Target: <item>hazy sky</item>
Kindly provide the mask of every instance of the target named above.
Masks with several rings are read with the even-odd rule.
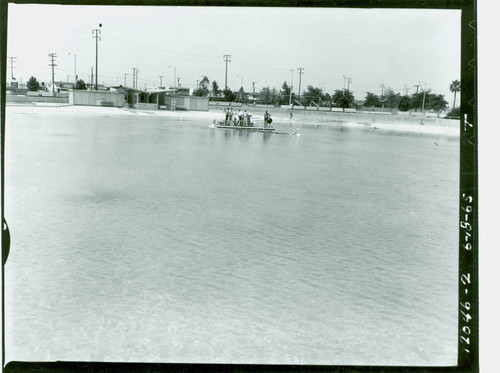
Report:
[[[293,76],[294,93],[298,91],[299,79],[297,68],[303,68],[301,92],[309,85],[320,87],[330,93],[345,86],[344,76],[352,78],[350,88],[358,99],[364,99],[367,91],[381,94],[381,83],[402,93],[406,83],[410,93],[415,91],[414,85],[422,81],[434,92],[444,94],[451,106],[453,97],[448,87],[451,81],[460,78],[460,11],[449,10],[377,9],[205,7],[137,7],[30,5],[9,4],[8,56],[17,57],[14,63],[14,77],[25,82],[32,74],[40,81],[50,82],[51,78],[48,53],[57,53],[55,73],[56,80],[74,81],[75,56],[77,75],[89,82],[91,67],[95,65],[95,41],[91,32],[102,23],[98,71],[99,83],[124,84],[126,73],[127,85],[131,86],[133,66],[139,69],[138,80],[139,88],[159,86],[161,74],[164,85],[173,85],[174,68],[182,86],[194,88],[204,74],[224,88],[225,70],[223,55],[231,55],[231,61],[228,65],[228,87],[235,91],[243,84],[245,91],[252,91],[254,81],[256,92],[265,86],[280,88],[284,81],[290,84]],[[8,81],[11,76],[10,59],[8,59]]]

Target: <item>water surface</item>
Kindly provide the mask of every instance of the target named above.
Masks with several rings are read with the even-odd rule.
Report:
[[[6,360],[69,360],[283,364],[456,365],[457,339],[458,208],[459,142],[454,138],[332,126],[302,127],[300,136],[228,131],[209,128],[206,121],[137,116],[65,115],[54,114],[8,114],[8,162],[6,215],[12,234],[11,253],[6,268]],[[291,132],[296,129],[282,124],[279,131]]]

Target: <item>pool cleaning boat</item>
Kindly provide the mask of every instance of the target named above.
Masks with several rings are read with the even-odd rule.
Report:
[[[214,120],[215,129],[216,128],[228,129],[239,130],[255,131],[262,132],[274,132],[276,129],[272,127],[268,126],[255,126],[253,122],[247,123],[242,126],[243,125],[232,125],[224,121],[220,121]]]

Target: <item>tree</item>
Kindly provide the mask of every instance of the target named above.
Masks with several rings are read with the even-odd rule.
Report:
[[[426,102],[426,107],[438,113],[438,115],[448,107],[448,102],[444,99],[444,95],[440,94],[429,94],[429,99],[427,104]],[[427,103],[427,98],[426,101]]]
[[[259,94],[260,102],[264,104],[273,104],[274,102],[274,97],[275,99],[273,92],[270,87],[262,87]]]
[[[244,92],[243,86],[242,88],[241,86],[238,92],[238,94],[237,96],[240,101],[243,101],[248,99],[248,94]]]
[[[363,104],[366,107],[381,107],[381,104],[379,96],[373,93],[369,92],[367,92],[367,95]]]
[[[209,92],[209,78],[208,80],[207,76],[204,76],[200,82],[197,89],[193,91],[193,95],[195,96],[202,97],[207,97]]]
[[[307,90],[303,92],[302,98],[302,104],[306,106],[310,105],[312,101],[318,105],[320,101],[324,99],[324,94],[322,89],[318,87],[314,87],[310,85],[308,87],[307,85]]]
[[[285,81],[282,86],[282,90],[280,92],[280,104],[285,105],[289,103],[290,101],[290,96],[291,90],[286,81]]]
[[[333,98],[334,103],[338,104],[345,112],[345,108],[348,108],[352,106],[354,102],[354,98],[353,93],[349,90],[335,90],[335,92]]]
[[[86,83],[81,79],[79,79],[75,84],[75,90],[86,90],[87,88]]]
[[[38,91],[40,88],[40,84],[35,77],[31,76],[27,83],[27,87],[29,91]]]
[[[398,92],[397,94],[389,87],[388,87],[383,94],[380,99],[384,106],[390,108],[396,108],[401,98],[400,94]]]
[[[460,118],[460,106],[457,107],[449,111],[445,117],[446,118],[454,118],[452,119]]]
[[[326,93],[324,96],[324,101],[328,103],[329,104],[331,104],[332,98],[329,93]]]
[[[221,91],[219,87],[217,82],[215,80],[213,81],[212,82],[212,94],[214,97],[218,97],[219,96]]]
[[[410,97],[408,96],[402,96],[400,100],[398,105],[398,109],[401,111],[405,112],[409,110],[410,108]]]
[[[444,100],[444,95],[439,95],[431,93],[431,90],[425,91],[425,96],[424,109],[434,110],[439,113],[444,110],[445,110],[448,105],[447,101]],[[417,110],[422,108],[424,97],[424,92],[420,92],[412,95],[410,99],[410,108]]]
[[[454,93],[454,98],[452,110],[455,109],[456,99],[456,93],[461,91],[461,85],[459,80],[454,80],[450,85],[450,91]]]
[[[235,100],[235,96],[233,92],[228,88],[227,88],[223,90],[224,100],[227,101],[233,101]]]
[[[410,109],[415,109],[416,112],[418,108],[422,108],[423,97],[424,95],[424,91],[420,91],[422,92],[412,94],[410,98]],[[425,91],[425,103],[427,103],[429,99],[430,90],[426,90],[428,91]]]

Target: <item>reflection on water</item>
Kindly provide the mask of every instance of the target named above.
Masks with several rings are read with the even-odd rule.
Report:
[[[7,314],[7,360],[78,360],[287,364],[454,365],[456,353],[456,285],[458,241],[456,228],[458,177],[458,141],[443,141],[435,136],[388,136],[384,132],[335,126],[301,126],[302,137],[208,128],[208,123],[192,121],[177,122],[153,117],[31,116],[12,116],[8,128],[11,147],[6,214],[12,234],[11,254],[6,269]],[[286,124],[281,131],[291,132]]]

